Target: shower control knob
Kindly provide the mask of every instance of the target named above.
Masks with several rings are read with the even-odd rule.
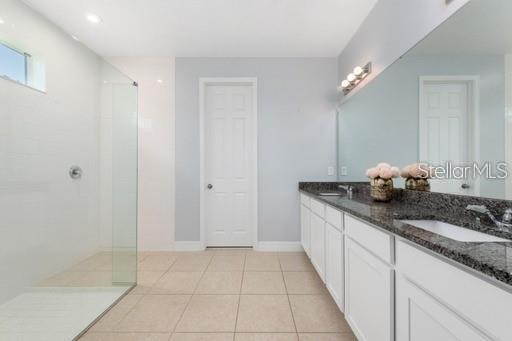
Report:
[[[82,176],[83,170],[78,166],[71,166],[69,170],[69,174],[72,179],[80,179]]]
[[[209,184],[208,183],[207,188],[211,190],[213,187],[213,185],[211,184]]]

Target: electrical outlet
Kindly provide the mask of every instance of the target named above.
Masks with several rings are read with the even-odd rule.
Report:
[[[327,172],[328,176],[333,176],[334,174],[334,167],[330,166],[327,168]]]
[[[340,174],[341,172],[341,176],[346,176],[348,175],[348,171],[346,166],[342,166],[344,167],[341,167]]]

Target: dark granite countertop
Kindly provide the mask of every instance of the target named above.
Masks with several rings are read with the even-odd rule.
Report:
[[[512,240],[512,234],[497,231],[482,218],[482,223],[477,222],[474,214],[463,209],[469,204],[483,204],[497,212],[508,205],[512,205],[510,201],[466,197],[436,193],[425,193],[402,190],[395,190],[394,200],[386,204],[373,201],[369,194],[369,185],[365,183],[352,183],[355,189],[351,200],[346,196],[318,196],[320,192],[336,191],[337,185],[342,183],[309,183],[299,183],[299,189],[318,200],[341,210],[364,221],[379,227],[396,235],[472,269],[502,283],[512,286],[512,243],[482,242],[461,242],[400,222],[400,220],[434,219]]]

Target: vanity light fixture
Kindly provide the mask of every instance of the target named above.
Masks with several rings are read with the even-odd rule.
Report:
[[[362,67],[358,66],[354,68],[352,73],[348,74],[346,79],[342,81],[340,86],[338,86],[338,92],[343,92],[344,95],[347,95],[351,91],[365,78],[370,74],[372,70],[372,66],[371,61]]]

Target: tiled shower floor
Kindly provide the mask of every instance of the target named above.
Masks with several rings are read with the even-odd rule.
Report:
[[[42,281],[26,292],[0,305],[0,341],[47,341],[70,341],[79,334],[129,289],[129,285],[112,285],[112,252],[100,252],[82,261],[62,272],[54,275]],[[122,261],[126,260],[125,264],[119,264],[128,269],[133,266],[129,259],[135,255],[127,253]]]
[[[117,287],[75,288],[57,287],[38,288],[18,296],[0,306],[0,340],[4,341],[70,341],[81,332],[114,302],[121,297],[128,287]]]

